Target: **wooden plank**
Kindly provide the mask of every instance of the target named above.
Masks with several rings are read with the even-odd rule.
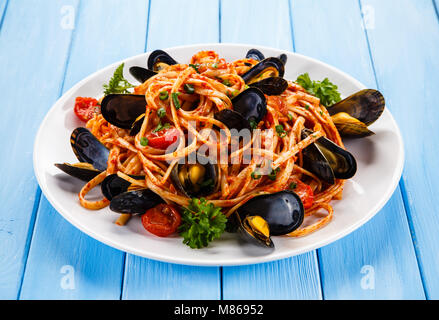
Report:
[[[21,293],[21,299],[120,299],[125,253],[109,247],[89,237],[75,228],[60,216],[43,196],[39,209]],[[89,74],[115,61],[143,52],[145,44],[148,10],[148,3],[142,0],[130,1],[129,6],[122,0],[101,1],[97,0],[82,1],[77,18],[75,32],[64,83],[64,91]]]
[[[436,158],[439,145],[437,126],[439,119],[437,108],[439,101],[437,90],[439,83],[439,33],[438,18],[432,1],[427,0],[415,1],[404,0],[395,5],[389,1],[362,1],[362,7],[372,8],[375,13],[375,28],[367,30],[379,85],[387,98],[388,103],[401,129],[406,149],[406,164],[403,174],[403,193],[420,267],[427,298],[432,299],[439,299],[439,279],[436,274],[439,269],[438,250],[439,235],[437,231],[439,227],[439,218],[436,201],[439,184],[439,169]],[[410,275],[404,275],[404,279],[408,279]]]
[[[124,284],[122,299],[220,299],[220,275],[219,268],[213,267],[194,267],[172,264],[167,264],[127,254]],[[181,1],[159,0],[152,0],[150,12],[150,22],[148,30],[147,51],[151,50],[185,44],[209,42],[218,42],[218,0],[205,1],[199,0]],[[166,24],[162,22],[165,11],[167,19]]]
[[[321,299],[320,283],[316,252],[312,252],[288,259],[257,265],[223,268],[223,299]],[[258,44],[275,47],[287,50],[293,50],[293,40],[290,25],[289,6],[288,1],[277,1],[275,5],[267,5],[266,1],[261,0],[255,1],[244,1],[222,0],[221,33],[223,42],[232,42]]]
[[[0,299],[16,299],[18,294],[29,247],[29,236],[32,232],[35,211],[38,206],[39,194],[33,172],[32,159],[33,140],[38,127],[48,108],[58,98],[71,37],[71,30],[65,30],[59,27],[60,19],[60,4],[46,6],[47,2],[42,0],[24,1],[11,1],[8,5],[0,33],[0,61],[3,66],[7,66],[0,74],[0,84],[3,89],[2,100],[2,108],[0,108],[0,135],[7,138],[1,139],[0,146],[8,154],[0,158],[0,174],[2,178],[0,189],[0,197],[3,203],[1,211],[0,228]],[[65,1],[66,5],[77,6],[77,1]],[[2,8],[5,8],[6,2],[2,0]]]
[[[324,299],[415,299],[424,298],[423,288],[411,239],[401,194],[398,188],[390,202],[386,206],[375,218],[353,234],[331,245],[319,250],[319,257]],[[315,1],[291,1],[291,9],[296,48],[298,52],[320,59],[349,73],[370,87],[376,87],[375,77],[369,54],[367,40],[363,29],[359,3],[347,0],[340,0],[325,2]],[[394,23],[383,15],[383,20]],[[384,95],[389,98],[388,91],[384,90]],[[391,109],[395,104],[388,100]],[[386,27],[382,26],[378,33],[382,32]],[[373,289],[372,284],[373,276],[375,279]],[[392,14],[390,9],[387,14]]]

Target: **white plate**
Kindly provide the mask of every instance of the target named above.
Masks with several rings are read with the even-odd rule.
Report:
[[[358,170],[354,178],[346,183],[343,200],[334,202],[334,219],[325,227],[312,234],[302,238],[273,237],[276,248],[272,253],[265,255],[256,254],[239,245],[235,235],[225,233],[221,240],[215,241],[207,248],[194,250],[184,245],[179,237],[160,238],[150,234],[144,230],[138,218],[132,218],[126,227],[119,227],[113,223],[119,215],[106,208],[99,211],[89,211],[80,206],[77,195],[83,183],[67,176],[54,166],[54,163],[75,162],[76,159],[70,147],[69,138],[73,129],[82,125],[73,113],[74,97],[81,96],[98,97],[102,95],[102,85],[108,82],[120,61],[95,73],[78,83],[58,100],[47,114],[39,129],[34,145],[34,171],[44,194],[56,210],[73,225],[92,237],[108,245],[133,254],[167,262],[192,265],[237,265],[258,263],[275,260],[300,254],[326,245],[352,232],[370,219],[381,209],[391,196],[397,185],[401,175],[403,166],[403,144],[399,130],[390,112],[386,109],[380,119],[370,127],[377,135],[363,139],[346,141],[346,147],[357,158]],[[338,86],[343,97],[365,88],[361,83],[335,68],[321,62],[298,54],[257,46],[230,44],[204,44],[172,48],[165,50],[178,61],[188,63],[192,55],[201,50],[214,50],[228,61],[243,58],[250,48],[258,48],[267,56],[277,56],[285,52],[288,57],[285,75],[286,79],[296,79],[299,74],[308,72],[313,80],[327,77]],[[146,66],[147,54],[142,54],[125,60],[125,76],[133,83],[137,82],[128,74],[128,68],[135,65]]]

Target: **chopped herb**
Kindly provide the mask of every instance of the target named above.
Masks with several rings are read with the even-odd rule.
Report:
[[[170,128],[170,124],[168,123],[162,124],[160,121],[159,123],[155,129],[152,131],[155,132],[161,131],[161,130]]]
[[[223,83],[222,81],[223,85],[227,86],[231,86],[231,84],[229,80],[227,79],[225,79],[224,81],[223,79]]]
[[[161,91],[159,94],[160,101],[161,100],[167,100],[169,96],[168,91],[164,90],[166,91]]]
[[[212,63],[212,67],[216,69],[218,68],[218,63],[217,62],[213,64]]]
[[[259,172],[255,171],[251,173],[251,178],[255,180],[257,180],[261,178],[262,176]]]
[[[250,87],[247,85],[245,85],[244,90],[248,89]]]
[[[179,93],[178,92],[176,93],[172,93],[172,98],[174,105],[176,109],[180,109],[181,106],[179,101],[178,98]]]
[[[306,111],[307,110],[309,110],[309,105],[307,103],[305,106]]]
[[[193,94],[195,91],[194,87],[190,84],[185,84],[184,87],[184,91],[185,89],[186,93],[191,94]]]
[[[104,90],[104,95],[129,93],[128,89],[132,88],[135,86],[131,84],[124,78],[123,73],[124,63],[122,63],[115,71],[113,75],[108,84],[103,85]]]
[[[143,136],[140,140],[140,144],[143,146],[147,146],[149,142],[148,138],[144,137]]]
[[[227,217],[221,212],[221,208],[215,206],[211,203],[208,203],[206,199],[203,198],[199,199],[191,199],[188,206],[183,208],[181,218],[181,224],[178,230],[183,238],[183,243],[194,249],[199,249],[207,246],[212,241],[219,238],[226,228]]]
[[[250,120],[250,125],[251,129],[256,129],[258,125],[258,123],[254,120]]]
[[[323,116],[323,111],[320,111],[320,115]]]
[[[157,112],[157,116],[160,118],[164,118],[162,117],[166,116],[166,112],[165,108],[161,107],[163,108],[159,108]]]
[[[297,186],[298,185],[294,182],[293,182],[289,185],[289,189],[294,190]]]
[[[284,129],[282,125],[276,125],[275,127],[277,134],[280,138],[284,138],[287,134],[287,133]]]
[[[328,107],[341,100],[340,94],[337,89],[338,89],[337,85],[330,82],[328,78],[326,78],[322,81],[315,81],[311,80],[308,73],[306,73],[301,75],[297,78],[296,82],[301,86],[309,93],[315,96],[320,99],[320,101],[324,106]]]
[[[269,179],[273,181],[276,180],[277,173],[281,170],[280,169],[279,167],[275,169],[271,171],[271,172],[268,176]]]
[[[194,68],[197,72],[198,74],[199,72],[199,70],[198,69],[200,65],[198,64],[189,64],[190,67]]]
[[[288,113],[288,117],[291,122],[293,119],[293,117],[291,113]]]
[[[234,97],[240,94],[240,91],[239,90],[235,90],[232,92],[232,96]]]

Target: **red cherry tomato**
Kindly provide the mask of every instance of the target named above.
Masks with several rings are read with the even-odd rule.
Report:
[[[92,118],[94,114],[99,112],[99,103],[96,99],[92,98],[84,97],[77,97],[75,101],[74,111],[78,118],[83,121],[86,122]]]
[[[291,190],[297,194],[300,198],[304,206],[304,209],[307,209],[313,206],[314,196],[312,188],[308,185],[299,180],[299,179],[292,178],[288,181],[288,186],[286,187],[290,190]]]
[[[163,129],[157,132],[152,131],[146,136],[148,140],[148,146],[155,148],[164,150],[166,149],[172,144],[176,142],[179,136],[179,132],[175,127],[171,127],[167,129]]]
[[[142,224],[146,230],[153,234],[157,236],[164,237],[168,236],[176,231],[181,222],[181,216],[177,209],[171,205],[165,204],[160,204],[155,207],[148,210],[146,212],[141,218]]]

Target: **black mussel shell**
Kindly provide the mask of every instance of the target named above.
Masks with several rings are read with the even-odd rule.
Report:
[[[287,55],[285,54],[281,54],[278,58],[282,61],[285,66],[287,62]]]
[[[214,118],[219,121],[220,121],[226,125],[230,130],[235,129],[239,131],[243,130],[241,129],[246,129],[251,130],[250,124],[249,123],[242,115],[235,111],[229,109],[225,109],[221,111],[216,113],[215,112]]]
[[[164,201],[160,196],[148,189],[140,189],[138,190],[128,191],[120,194],[112,198],[110,202],[110,209],[115,212],[119,213],[138,214],[144,214],[147,210],[156,206],[161,203],[164,203]]]
[[[267,112],[267,108],[266,99],[263,92],[257,88],[250,88],[238,94],[239,95],[232,99],[233,109],[240,114],[250,123],[253,121],[259,123],[265,116]]]
[[[310,145],[302,151],[304,168],[312,172],[329,184],[334,184],[336,179],[347,179],[351,178],[355,175],[357,168],[357,164],[353,155],[330,140],[324,137],[320,137],[315,143]],[[305,128],[302,132],[302,137],[303,139],[314,132]]]
[[[109,155],[109,151],[89,130],[85,128],[79,127],[72,132],[70,140],[72,148],[76,156],[80,162],[85,162],[91,164],[96,170],[100,171],[104,171],[107,167],[107,163]]]
[[[141,114],[134,122],[131,127],[130,130],[129,134],[130,136],[134,136],[139,132],[140,132],[142,125],[144,120],[145,114]]]
[[[264,78],[267,77],[272,77],[274,76],[279,77],[283,77],[285,70],[284,64],[279,58],[273,57],[269,57],[260,62],[244,74],[242,76],[243,80],[248,84],[261,80],[263,78],[259,79],[262,74],[264,74]]]
[[[291,191],[282,191],[277,193],[260,195],[249,200],[237,210],[242,222],[248,216],[259,216],[266,220],[269,226],[271,235],[285,235],[297,229],[302,224],[304,217],[304,210],[302,202],[297,194]]]
[[[257,49],[251,49],[247,52],[246,57],[248,59],[253,59],[259,61],[261,61],[265,59],[265,57],[263,53]]]
[[[242,239],[248,243],[267,249],[271,250],[275,247],[273,242],[270,236],[270,228],[267,222],[262,217],[258,216],[246,216],[241,223],[240,228],[239,226],[238,232]],[[260,225],[256,225],[252,223],[252,221],[258,219],[260,224],[264,224],[263,228],[268,232],[268,235],[260,232]]]
[[[88,163],[85,165],[84,163],[78,164],[74,164],[64,163],[62,164],[58,163],[54,165],[64,172],[74,177],[87,182],[91,180],[101,173],[101,171],[95,169],[89,164]],[[90,167],[85,166],[90,165]]]
[[[383,112],[385,108],[385,100],[383,96],[379,91],[372,89],[366,89],[358,92],[337,103],[332,106],[327,108],[328,111],[331,116],[341,112],[344,112],[362,122],[368,126],[374,122],[380,117]]]
[[[288,87],[288,83],[284,78],[278,77],[269,77],[257,82],[250,84],[250,87],[255,87],[261,90],[264,94],[272,96],[273,95],[279,95],[283,93]]]
[[[102,182],[101,185],[101,189],[102,193],[108,200],[112,200],[113,198],[114,197],[122,193],[126,192],[131,185],[131,183],[124,179],[119,177],[117,174],[110,174],[112,175],[108,175]],[[142,180],[146,177],[142,176],[135,176],[131,175],[129,176],[135,179]]]
[[[162,69],[160,64],[173,65],[178,64],[178,62],[172,58],[169,54],[162,50],[155,50],[149,55],[147,65],[149,70],[151,70],[157,72],[161,70]]]
[[[188,163],[189,159],[185,159],[185,164],[177,163],[172,170],[170,176],[175,188],[188,197],[195,197],[206,196],[213,193],[216,189],[218,182],[218,169],[217,165],[212,163],[210,159],[198,154],[197,155],[196,163]],[[194,166],[196,166],[200,169],[192,171]],[[194,177],[190,174],[198,174],[198,177]],[[196,183],[192,180],[198,181]]]
[[[129,69],[130,74],[137,80],[142,83],[143,83],[150,78],[156,75],[157,75],[157,73],[151,70],[144,68],[136,66],[134,66]]]
[[[131,129],[132,125],[141,114],[145,113],[146,107],[146,101],[144,95],[125,94],[111,94],[106,96],[105,96],[101,103],[101,111],[104,118],[106,120],[110,123],[120,128],[127,129]]]

